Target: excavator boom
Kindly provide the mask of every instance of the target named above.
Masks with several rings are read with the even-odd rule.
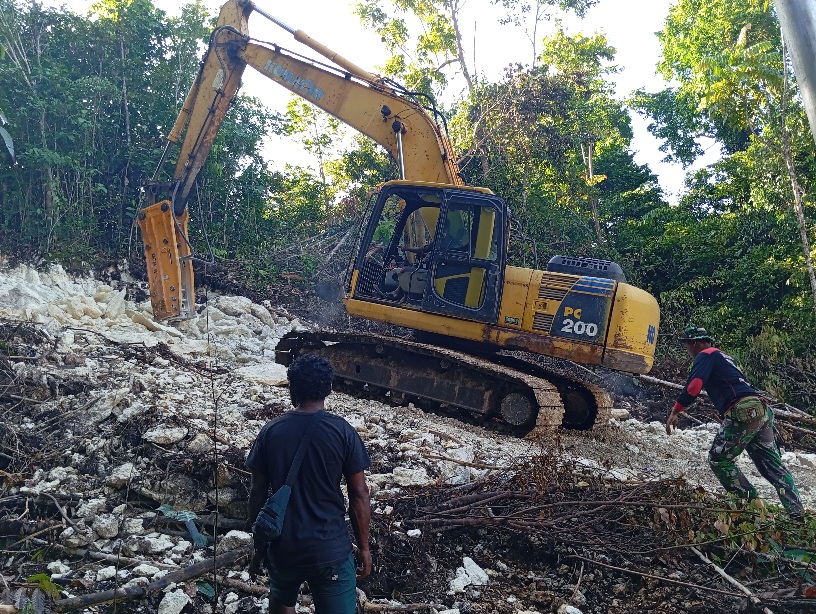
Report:
[[[379,77],[359,67],[313,39],[303,31],[290,28],[258,8],[250,0],[231,0],[222,7],[217,26],[211,35],[209,46],[175,124],[168,136],[168,143],[154,178],[146,187],[148,205],[137,214],[137,222],[142,232],[154,315],[158,320],[191,317],[194,292],[191,250],[187,236],[186,203],[191,189],[208,156],[226,114],[238,90],[247,65],[376,141],[388,151],[403,169],[402,178],[414,181],[463,185],[452,148],[444,133],[415,98]],[[277,46],[270,47],[251,42],[248,32],[248,17],[255,10],[291,33],[297,41],[303,43],[333,63],[334,67],[305,60]],[[165,184],[156,180],[172,145],[178,142],[183,135],[172,181]]]

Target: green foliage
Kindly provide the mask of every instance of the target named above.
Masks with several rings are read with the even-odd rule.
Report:
[[[656,531],[664,533],[667,541],[682,549],[693,545],[705,552],[708,558],[719,565],[731,569],[748,568],[760,576],[783,573],[797,574],[806,582],[813,583],[813,578],[808,572],[807,565],[816,553],[809,548],[816,538],[816,518],[811,513],[800,519],[794,520],[778,507],[764,501],[746,502],[730,496],[713,502],[698,490],[699,499],[690,501],[687,508],[655,508],[651,524]]]
[[[466,152],[460,163],[470,183],[485,185],[509,200],[523,233],[537,241],[541,258],[560,253],[614,258],[630,269],[626,261],[641,250],[632,219],[664,204],[654,176],[646,168],[636,165],[628,148],[632,134],[626,109],[613,98],[612,85],[606,80],[617,70],[607,63],[614,58],[614,51],[602,35],[568,34],[562,28],[544,40],[539,64],[531,69],[518,66],[510,69],[500,83],[479,85],[467,103],[460,106],[451,124],[454,144]],[[606,242],[599,244],[593,225],[593,202],[597,203],[597,211]],[[512,252],[524,263],[531,264],[527,247]],[[592,147],[594,176],[590,181],[586,152]]]
[[[816,536],[816,518],[808,516],[801,522],[791,522],[779,507],[763,502],[746,504],[740,501],[729,498],[722,506],[730,511],[718,511],[713,514],[703,514],[697,528],[689,531],[689,540],[693,543],[704,543],[717,542],[720,549],[730,556],[734,552],[744,551],[757,554],[757,562],[773,565],[780,559],[803,563],[809,563],[815,553],[795,546],[812,544]]]
[[[154,171],[163,134],[172,124],[193,74],[179,69],[197,65],[198,43],[204,34],[201,4],[191,5],[179,20],[169,20],[148,0],[106,0],[95,5],[88,16],[81,16],[64,9],[44,9],[38,4],[24,6],[5,0],[0,3],[0,45],[7,49],[6,61],[0,63],[0,85],[4,107],[17,109],[10,129],[16,145],[20,166],[13,181],[4,183],[8,190],[0,190],[0,228],[7,229],[9,245],[36,245],[42,253],[62,257],[60,246],[83,244],[93,251],[118,252],[132,226],[132,211],[138,204],[140,184]]]
[[[773,13],[762,3],[751,0],[682,0],[671,8],[663,30],[659,35],[663,51],[658,69],[667,80],[679,81],[681,86],[653,94],[637,92],[632,101],[634,107],[651,118],[650,131],[665,142],[660,150],[672,152],[669,157],[688,165],[702,152],[694,139],[702,135],[717,139],[730,154],[744,149],[748,144],[747,135],[758,132],[768,120],[767,113],[771,99],[779,96],[782,83],[782,58],[779,28]]]
[[[809,340],[816,325],[801,236],[808,228],[799,228],[791,204],[791,173],[794,169],[805,195],[813,191],[814,147],[803,111],[795,99],[783,110],[784,69],[778,23],[767,3],[754,0],[680,0],[671,8],[660,37],[663,49],[659,71],[679,84],[656,94],[635,93],[629,103],[652,119],[649,129],[662,140],[667,157],[689,165],[702,151],[696,139],[702,135],[716,139],[725,156],[722,160],[689,176],[678,206],[657,208],[640,219],[629,222],[628,248],[640,254],[637,267],[646,286],[661,300],[662,330],[671,333],[691,321],[715,331],[721,346],[741,357],[751,381],[792,404],[811,408],[816,400],[812,371],[816,353]],[[790,142],[790,165],[784,160],[782,142],[786,137]],[[813,217],[813,203],[805,200],[804,217]]]
[[[57,584],[53,582],[48,574],[40,573],[31,576],[27,578],[27,582],[37,585],[38,589],[46,594],[53,599],[59,598],[61,589]],[[32,602],[37,602],[36,594],[32,596]]]
[[[446,80],[444,73],[436,67],[456,57],[455,34],[447,10],[447,3],[436,0],[394,0],[393,5],[397,16],[388,15],[380,0],[364,0],[356,5],[355,12],[365,25],[375,30],[391,53],[392,57],[383,68],[384,74],[400,79],[411,90],[433,95],[435,89],[444,87]],[[423,26],[423,31],[414,44],[414,50],[409,50],[411,38],[407,20],[409,16],[419,19]]]
[[[686,92],[680,91],[676,88],[668,88],[656,93],[648,93],[641,89],[635,92],[628,102],[631,107],[645,115],[650,119],[647,129],[662,142],[659,150],[667,154],[663,162],[679,162],[686,166],[692,164],[697,157],[703,154],[703,149],[695,138],[705,135],[705,126],[697,110],[697,102]]]

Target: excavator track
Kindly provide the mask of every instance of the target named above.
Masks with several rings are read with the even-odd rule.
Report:
[[[329,332],[301,332],[285,334],[276,347],[276,362],[288,366],[294,358],[306,353],[315,353],[329,359],[335,370],[335,388],[356,396],[367,396],[398,404],[412,403],[426,410],[443,408],[457,409],[481,422],[498,421],[517,434],[536,436],[551,433],[559,427],[585,429],[608,420],[612,405],[610,396],[599,387],[565,375],[554,373],[539,365],[509,356],[498,355],[487,358],[451,349],[381,335]]]

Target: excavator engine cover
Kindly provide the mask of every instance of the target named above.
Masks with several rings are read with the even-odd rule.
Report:
[[[548,271],[560,273],[610,279],[621,282],[626,282],[625,274],[617,263],[611,261],[593,258],[557,255],[551,258],[548,262],[546,269]]]
[[[194,283],[192,263],[189,258],[190,254],[190,247],[186,237],[189,218],[187,210],[178,218],[174,217],[172,204],[166,200],[146,207],[137,213],[137,222],[142,234],[150,291],[150,297],[154,316],[158,321],[173,318],[185,318],[193,316],[192,302],[194,295]]]

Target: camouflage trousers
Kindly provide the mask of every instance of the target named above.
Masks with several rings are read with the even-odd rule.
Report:
[[[735,459],[745,450],[762,476],[774,486],[785,509],[792,514],[803,514],[803,508],[800,497],[792,476],[782,462],[779,450],[774,437],[772,410],[758,397],[747,397],[737,402],[723,419],[722,425],[714,440],[708,456],[709,465],[720,482],[727,491],[747,500],[755,499],[758,495],[756,490],[735,463]]]

